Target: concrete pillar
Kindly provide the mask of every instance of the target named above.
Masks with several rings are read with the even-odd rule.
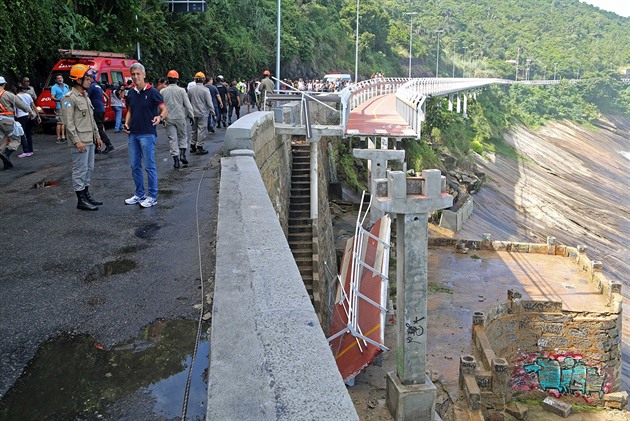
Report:
[[[389,139],[386,137],[381,137],[380,149],[386,150],[389,149]]]
[[[468,97],[467,94],[464,93],[463,98],[463,117],[466,118],[467,118],[467,101]]]
[[[460,113],[461,111],[461,102],[460,95],[458,92],[457,97],[457,102],[456,107],[457,113]]]
[[[448,109],[449,111],[453,111],[453,97],[454,96],[450,95],[448,97]]]
[[[313,137],[310,142],[310,215],[311,219],[318,219],[318,163],[319,137]]]
[[[353,156],[357,158],[368,160],[368,184],[371,194],[375,196],[375,191],[371,181],[378,179],[386,179],[388,161],[394,160],[395,161],[404,162],[405,156],[405,151],[403,150],[376,149],[372,150],[368,149],[353,149]],[[370,223],[374,223],[383,216],[383,212],[372,206],[370,213]]]
[[[374,197],[373,206],[382,211],[396,214],[397,234],[397,339],[397,371],[388,373],[387,380],[387,405],[396,420],[434,420],[436,389],[426,374],[427,328],[428,260],[428,213],[434,210],[446,208],[452,206],[452,196],[443,191],[442,177],[439,170],[424,170],[421,177],[407,178],[405,173],[400,171],[387,171],[387,196]]]

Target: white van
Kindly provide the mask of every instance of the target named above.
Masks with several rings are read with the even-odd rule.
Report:
[[[332,73],[331,74],[327,74],[324,76],[324,80],[328,82],[335,82],[335,83],[340,80],[344,82],[349,82],[353,79],[352,78],[350,74]]]

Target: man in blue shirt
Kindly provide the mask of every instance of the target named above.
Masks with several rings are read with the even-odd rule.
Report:
[[[145,81],[146,74],[144,66],[139,63],[134,63],[130,68],[131,77],[135,86],[129,90],[127,97],[127,105],[128,109],[123,127],[123,131],[129,134],[129,157],[135,188],[135,194],[124,202],[129,205],[138,204],[146,208],[151,207],[157,204],[158,185],[157,170],[155,160],[155,145],[157,138],[156,126],[161,123],[169,115],[163,99],[158,90]],[[148,196],[145,192],[142,168],[143,160],[148,182]]]
[[[106,146],[103,151],[97,150],[94,153],[99,153],[106,154],[115,149],[105,131],[103,120],[104,120],[105,108],[103,100],[103,90],[99,84],[94,79],[88,88],[87,92],[94,109],[94,117],[99,133],[99,135],[102,141]]]
[[[55,112],[56,118],[56,143],[59,144],[66,143],[65,129],[62,118],[62,114],[61,101],[65,95],[71,90],[64,82],[63,75],[57,74],[55,77],[55,84],[51,88],[51,96],[53,100],[56,104]]]

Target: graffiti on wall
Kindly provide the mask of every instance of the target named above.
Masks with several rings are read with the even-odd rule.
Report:
[[[612,385],[607,380],[612,377],[605,371],[602,363],[589,365],[582,355],[577,353],[547,354],[543,356],[537,353],[520,355],[514,370],[511,384],[513,389],[522,391],[535,390],[542,390],[557,395],[585,395],[597,394],[600,398],[611,390]]]

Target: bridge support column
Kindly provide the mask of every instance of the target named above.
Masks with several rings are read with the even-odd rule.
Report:
[[[318,218],[318,158],[319,144],[320,136],[315,136],[310,139],[310,218],[313,220]]]
[[[428,214],[432,211],[452,206],[452,198],[445,190],[445,179],[439,170],[423,170],[422,177],[407,178],[405,172],[388,170],[386,184],[387,193],[374,198],[373,205],[382,211],[396,214],[397,241],[397,323],[398,327],[397,344],[397,370],[387,374],[387,405],[395,420],[435,420],[435,409],[436,389],[426,374],[427,327],[428,259]],[[377,193],[385,191],[384,185],[374,189]]]
[[[382,180],[386,178],[388,161],[395,161],[404,162],[405,154],[405,150],[377,150],[353,149],[353,156],[357,158],[368,160],[368,185],[374,201],[376,193],[375,180]],[[370,223],[373,224],[385,214],[380,210],[373,206],[370,208]]]
[[[464,93],[463,98],[463,117],[465,118],[469,117],[467,115],[467,103],[468,97],[466,93]]]
[[[452,112],[453,110],[453,97],[454,96],[450,95],[448,97],[448,110]]]
[[[461,102],[460,95],[458,92],[457,96],[457,100],[456,109],[457,113],[460,113],[461,111]]]
[[[389,139],[386,137],[381,137],[380,148],[381,149],[385,149],[385,150],[389,148]]]

